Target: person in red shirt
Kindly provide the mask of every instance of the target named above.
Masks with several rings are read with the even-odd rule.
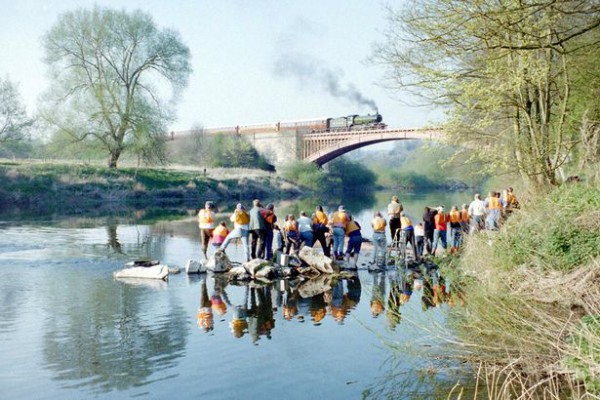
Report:
[[[448,218],[444,211],[444,209],[441,205],[437,210],[438,211],[435,217],[435,227],[434,234],[432,255],[435,256],[437,248],[438,241],[442,242],[441,243],[441,247],[445,250],[447,247],[447,226]]]

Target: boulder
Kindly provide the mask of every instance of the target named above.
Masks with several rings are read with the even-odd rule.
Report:
[[[209,258],[206,264],[206,269],[213,272],[225,272],[229,271],[232,267],[232,263],[228,258],[224,250],[219,249]]]
[[[189,259],[186,264],[185,269],[187,274],[198,273],[203,273],[207,271],[206,265],[204,264],[200,261]]]
[[[263,268],[267,267],[271,264],[269,262],[261,259],[254,259],[252,260],[247,262],[241,265],[250,274],[252,278],[256,277],[257,273]]]
[[[311,267],[315,269],[321,273],[330,274],[334,273],[334,270],[332,266],[332,262],[331,258],[327,257],[321,253],[317,250],[307,246],[303,246],[298,255],[300,259]]]
[[[228,273],[229,273],[229,278],[230,280],[239,281],[246,281],[251,279],[251,276],[243,266],[238,266],[230,269]]]
[[[254,278],[257,279],[270,280],[276,277],[276,269],[272,266],[268,265],[266,266],[261,268],[254,274]]]
[[[169,270],[168,266],[159,264],[154,266],[148,267],[136,267],[126,268],[119,271],[114,272],[113,275],[116,278],[133,278],[156,279],[162,279],[164,280],[168,278]]]

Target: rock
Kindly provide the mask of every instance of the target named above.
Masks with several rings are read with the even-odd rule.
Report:
[[[310,267],[301,267],[296,269],[300,275],[310,278],[313,278],[318,276],[322,274],[319,271],[314,268]]]
[[[206,266],[205,264],[204,264],[200,261],[189,259],[186,264],[185,269],[185,270],[187,274],[198,273],[203,273],[207,271]]]
[[[327,257],[321,253],[317,250],[307,246],[303,246],[299,253],[299,258],[306,263],[311,267],[314,268],[321,273],[330,274],[334,273],[334,270],[332,266],[332,262],[331,258]]]
[[[179,274],[180,272],[180,268],[176,267],[168,267],[169,274]]]
[[[157,279],[168,279],[169,270],[167,266],[161,264],[149,267],[136,267],[126,268],[119,271],[114,272],[113,275],[116,278],[134,278]]]
[[[283,267],[281,270],[281,275],[284,277],[293,277],[298,275],[299,273],[297,269],[289,267]]]
[[[225,272],[229,271],[232,267],[231,261],[228,258],[224,251],[224,250],[219,249],[209,258],[206,264],[206,269],[213,272]]]
[[[268,265],[261,268],[257,271],[255,272],[254,277],[256,279],[268,279],[268,280],[272,279],[276,277],[276,272],[275,268],[269,265]]]
[[[229,273],[229,278],[230,280],[239,281],[243,281],[250,280],[251,276],[243,266],[238,266],[230,269],[228,273]]]
[[[295,254],[290,254],[288,260],[288,264],[290,267],[294,267],[298,268],[302,266],[302,262],[300,258]]]
[[[267,261],[260,259],[254,259],[252,260],[247,262],[241,265],[250,274],[253,279],[261,269],[266,267],[270,265],[271,264]]]

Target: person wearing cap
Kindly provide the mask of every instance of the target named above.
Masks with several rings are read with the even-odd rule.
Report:
[[[382,257],[382,262],[384,266],[386,263],[386,249],[387,245],[385,229],[386,231],[386,220],[382,216],[381,212],[377,211],[374,215],[374,217],[371,223],[373,230],[373,235],[372,239],[374,248],[373,255],[373,263],[377,263],[378,259],[378,255]]]
[[[392,242],[393,242],[398,229],[400,229],[401,225],[400,220],[400,214],[403,210],[403,206],[400,202],[398,197],[394,195],[391,199],[391,202],[388,204],[387,209],[390,231]]]
[[[220,249],[225,250],[229,244],[233,239],[241,239],[242,244],[244,253],[244,258],[246,262],[250,260],[248,249],[248,241],[249,231],[248,227],[249,221],[249,216],[245,208],[240,202],[236,207],[236,208],[230,219],[234,224],[234,228],[227,236]]]
[[[215,205],[210,201],[206,201],[204,209],[201,209],[198,213],[198,221],[200,232],[201,242],[203,255],[207,260],[207,253],[208,245],[213,233],[214,228],[215,214],[213,210]]]
[[[249,225],[251,255],[252,259],[259,258],[264,259],[265,255],[267,232],[267,223],[262,214],[263,208],[260,200],[256,199],[253,202],[253,206],[249,213],[250,218]]]
[[[337,211],[333,213],[330,219],[333,230],[333,250],[335,259],[339,260],[343,260],[344,250],[344,240],[346,233],[346,227],[349,221],[349,217],[344,206],[340,205]]]
[[[432,254],[434,257],[437,249],[438,242],[441,242],[441,247],[445,250],[447,247],[447,224],[448,220],[447,216],[444,212],[444,208],[440,205],[437,210],[437,214],[435,216],[435,226],[433,244]]]

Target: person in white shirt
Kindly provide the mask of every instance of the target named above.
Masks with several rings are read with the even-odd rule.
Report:
[[[468,213],[471,218],[471,224],[470,233],[477,232],[484,228],[485,218],[486,214],[486,210],[485,203],[481,199],[480,193],[476,193],[473,200],[470,204],[468,209]]]
[[[311,247],[313,246],[313,238],[312,223],[312,219],[308,217],[305,211],[301,211],[300,216],[297,221],[298,225],[298,229],[300,234],[300,243],[301,241],[300,248],[304,245]]]

